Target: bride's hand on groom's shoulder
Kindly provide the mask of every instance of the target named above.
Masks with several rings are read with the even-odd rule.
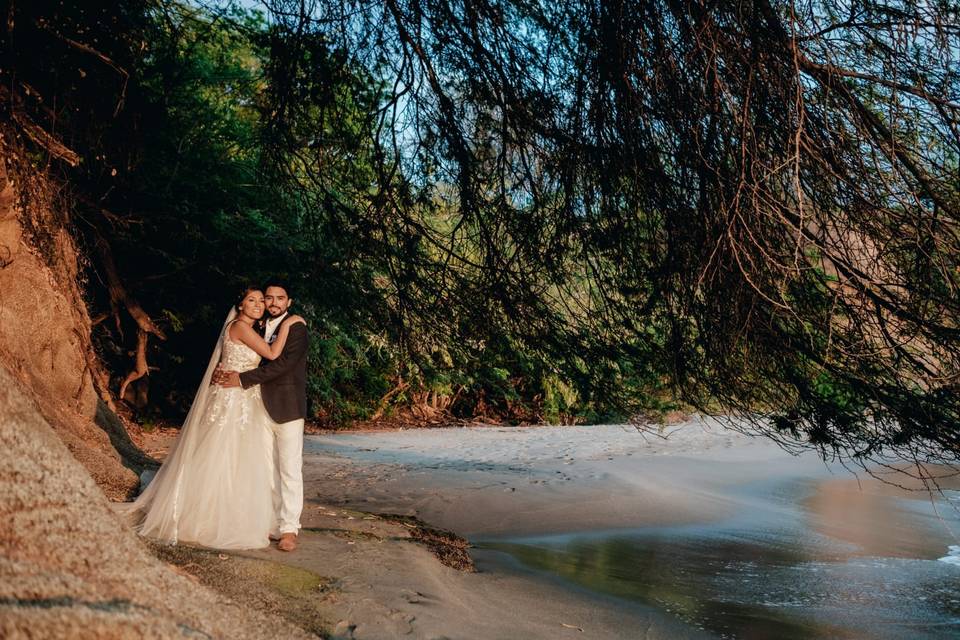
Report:
[[[298,315],[291,315],[287,321],[287,322],[291,327],[295,324],[300,323],[306,324],[306,320],[302,316]]]

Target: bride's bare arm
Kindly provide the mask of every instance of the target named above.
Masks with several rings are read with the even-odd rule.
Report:
[[[289,334],[290,327],[298,323],[306,324],[305,319],[298,315],[292,315],[282,323],[278,331],[277,336],[273,343],[269,345],[272,355],[267,358],[273,360],[277,358],[283,350]]]
[[[245,344],[261,356],[269,360],[275,360],[282,352],[288,337],[290,325],[306,322],[301,316],[292,316],[281,325],[276,339],[272,344],[268,344],[251,326],[241,322],[235,322],[229,329],[229,335],[231,339]]]
[[[235,322],[228,330],[228,335],[230,339],[244,344],[251,348],[260,356],[267,359],[272,360],[277,357],[274,353],[270,345],[248,324],[241,322]]]

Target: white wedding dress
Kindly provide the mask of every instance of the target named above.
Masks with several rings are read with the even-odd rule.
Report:
[[[247,390],[209,385],[217,361],[226,369],[240,372],[255,368],[261,357],[250,348],[229,338],[227,329],[235,315],[233,311],[228,318],[199,390],[178,438],[156,476],[136,501],[122,509],[140,535],[171,543],[189,543],[217,549],[249,549],[266,547],[275,520],[272,491],[273,469],[273,439],[258,385]]]

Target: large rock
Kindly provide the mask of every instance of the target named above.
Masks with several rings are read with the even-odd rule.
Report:
[[[178,574],[151,555],[138,537],[117,519],[102,491],[59,439],[14,377],[0,366],[0,514],[0,638],[141,638],[220,637],[224,638],[313,637],[277,618],[246,609]]]
[[[5,366],[29,395],[37,401],[42,413],[69,449],[110,497],[124,500],[137,490],[139,472],[151,462],[131,443],[126,431],[101,400],[95,388],[89,364],[96,361],[90,342],[91,322],[78,283],[80,279],[78,253],[53,196],[54,188],[40,175],[31,178],[27,189],[18,191],[8,174],[13,158],[8,151],[0,160],[0,365]]]

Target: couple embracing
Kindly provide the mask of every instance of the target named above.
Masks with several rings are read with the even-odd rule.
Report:
[[[289,313],[291,289],[284,283],[272,280],[263,287],[248,287],[229,313],[199,389],[175,444],[151,483],[135,501],[123,509],[141,535],[171,543],[183,542],[221,549],[249,549],[269,546],[270,540],[278,540],[278,548],[287,552],[296,549],[303,501],[302,454],[306,398],[305,388],[308,335],[304,318]]]

